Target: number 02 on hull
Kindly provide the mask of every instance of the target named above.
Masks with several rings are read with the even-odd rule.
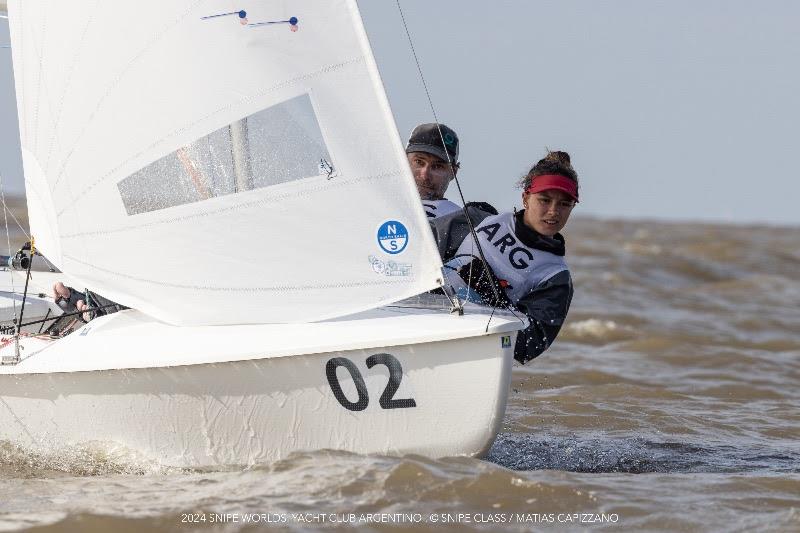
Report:
[[[239,465],[276,460],[298,450],[337,449],[359,453],[396,454],[416,453],[434,457],[485,454],[500,428],[507,398],[514,338],[520,322],[512,317],[495,315],[486,333],[487,316],[479,313],[460,317],[440,312],[404,314],[401,308],[375,310],[346,320],[296,325],[178,328],[153,321],[132,310],[99,319],[54,345],[29,337],[21,364],[0,368],[3,403],[0,407],[0,438],[40,451],[55,453],[61,446],[100,445],[122,446],[139,455],[173,466]],[[393,329],[394,343],[370,346],[387,335],[386,325]],[[355,346],[350,330],[355,327],[362,331]],[[457,339],[467,328],[475,335]],[[158,347],[147,339],[160,339]],[[151,354],[142,362],[141,352]],[[271,336],[280,330],[281,338]]]

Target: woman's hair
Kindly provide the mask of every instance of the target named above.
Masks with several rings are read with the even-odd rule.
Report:
[[[529,188],[534,178],[538,176],[550,174],[558,174],[566,177],[578,184],[578,175],[572,166],[569,154],[563,151],[552,151],[548,149],[546,156],[537,162],[519,182],[519,186],[524,192]]]

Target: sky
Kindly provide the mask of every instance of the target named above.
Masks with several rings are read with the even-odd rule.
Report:
[[[521,204],[516,182],[549,148],[568,151],[581,180],[581,201],[574,214],[614,218],[644,218],[800,225],[800,210],[794,204],[800,196],[800,174],[797,169],[800,92],[800,2],[775,0],[757,2],[738,0],[548,0],[435,0],[400,0],[438,120],[456,129],[461,139],[461,170],[458,175],[468,201],[487,201],[504,211]],[[403,142],[416,123],[434,121],[394,0],[360,0],[360,7]],[[0,165],[6,192],[23,190],[9,50],[0,48]],[[0,45],[9,43],[6,20],[0,20]],[[457,201],[457,191],[452,186],[447,197]]]

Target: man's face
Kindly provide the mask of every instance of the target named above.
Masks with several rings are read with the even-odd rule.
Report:
[[[442,199],[451,179],[454,177],[458,169],[457,165],[452,165],[435,156],[424,152],[412,152],[407,154],[408,159],[420,196],[424,200],[437,200]]]

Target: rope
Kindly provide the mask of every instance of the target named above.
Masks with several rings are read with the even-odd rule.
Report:
[[[75,311],[59,315],[47,316],[45,318],[33,320],[28,322],[22,323],[18,325],[20,329],[27,326],[38,324],[43,324],[49,321],[56,321],[62,318],[79,315],[85,313],[90,313],[112,307],[119,305],[120,304],[113,303],[100,306],[90,307],[80,311]],[[0,325],[0,334],[8,335],[12,333],[16,325]],[[36,336],[33,334],[27,334],[20,331],[20,335],[25,336]]]
[[[25,284],[19,317],[17,322],[18,326],[18,331],[21,326],[22,321],[28,292],[29,281],[31,277],[30,273],[34,258],[35,252],[35,247],[33,241],[30,241],[30,258],[28,264],[26,275]]]
[[[20,230],[24,233],[28,241],[31,239],[30,235],[22,224],[20,223],[11,210],[5,207],[5,203],[3,203],[4,208],[4,212],[6,212],[11,216],[13,220],[17,225]]]
[[[401,18],[423,87],[441,139],[442,146],[446,146],[444,138],[436,111],[423,73],[421,67],[405,17],[399,0],[395,1]],[[474,242],[477,247],[484,269],[491,271],[486,260],[480,243],[477,236],[474,225],[467,212],[466,205],[466,201],[459,181],[454,170],[454,162],[451,160],[449,152],[445,149],[444,151],[448,161],[452,179],[456,184],[458,192],[462,202],[462,208]],[[497,289],[492,283],[492,291],[495,298],[492,315],[489,319],[490,322],[494,313],[494,309],[501,298]],[[463,305],[459,300],[459,305],[463,314]]]
[[[45,334],[35,333],[37,334],[31,333],[20,332],[19,337],[33,338],[37,338],[45,340],[53,340],[53,337]],[[6,336],[0,340],[0,350],[16,341],[16,336]]]
[[[5,228],[7,240],[8,253],[9,257],[12,257],[12,251],[10,241],[10,233],[8,223],[7,213],[9,212],[6,205],[4,194],[4,188],[2,176],[0,172],[0,197],[2,200]],[[12,293],[12,302],[14,314],[16,317],[16,299],[13,295],[16,294],[13,271],[9,270],[9,274],[11,279]]]

